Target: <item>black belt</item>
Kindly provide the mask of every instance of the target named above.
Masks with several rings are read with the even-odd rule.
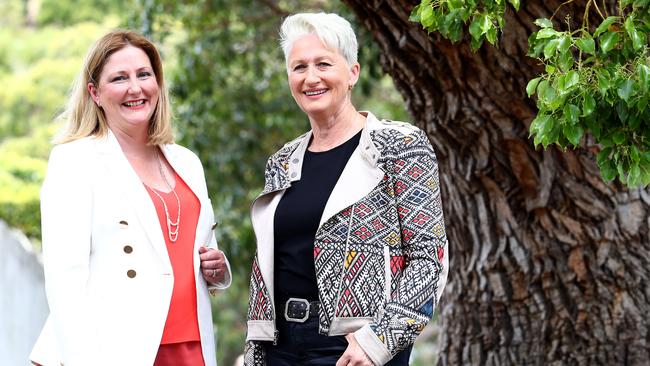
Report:
[[[295,298],[289,298],[285,303],[284,309],[284,313],[285,319],[289,322],[296,322],[301,323],[305,322],[308,318],[313,317],[317,317],[319,313],[320,303],[319,301],[309,301],[305,299]]]

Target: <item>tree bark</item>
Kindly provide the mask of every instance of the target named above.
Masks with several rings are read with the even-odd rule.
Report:
[[[509,9],[506,15],[506,26],[497,48],[487,45],[474,54],[466,41],[455,45],[436,34],[429,34],[407,18],[418,0],[343,0],[371,32],[382,50],[381,65],[392,77],[416,123],[427,132],[438,156],[450,249],[450,276],[439,310],[442,328],[439,365],[647,365],[650,359],[650,338],[648,318],[650,311],[650,189],[626,189],[617,184],[603,184],[594,158],[599,149],[587,137],[579,150],[535,149],[528,135],[528,127],[536,112],[535,103],[524,95],[526,83],[542,70],[537,61],[526,57],[528,35],[537,28],[532,23],[538,17],[551,17],[562,1],[523,0],[519,13]],[[579,1],[562,6],[554,19],[562,21],[571,13],[574,23],[582,18],[585,1]]]

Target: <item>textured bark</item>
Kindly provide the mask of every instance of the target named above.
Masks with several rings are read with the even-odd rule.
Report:
[[[535,104],[525,96],[525,83],[541,71],[536,61],[526,57],[527,37],[535,29],[534,18],[551,16],[561,1],[524,0],[519,13],[509,11],[499,47],[485,46],[476,53],[471,53],[468,42],[453,45],[436,34],[429,35],[417,24],[408,21],[408,15],[418,0],[343,0],[371,32],[382,49],[381,65],[392,77],[417,124],[426,130],[438,155],[450,248],[451,267],[449,281],[439,309],[443,331],[440,347],[439,365],[646,365],[650,362],[648,315],[650,311],[650,244],[649,235],[650,189],[624,189],[620,185],[603,183],[595,163],[596,146],[587,139],[580,150],[536,150],[528,137],[528,127],[536,112]],[[585,1],[576,1],[561,8],[555,19],[565,19],[567,13],[581,19]]]

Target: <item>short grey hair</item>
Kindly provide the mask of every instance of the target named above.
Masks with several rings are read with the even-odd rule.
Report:
[[[292,15],[286,18],[283,23],[280,30],[280,42],[286,61],[295,41],[303,36],[312,34],[317,35],[322,42],[328,47],[338,51],[345,59],[350,66],[357,64],[358,45],[356,37],[351,25],[347,20],[336,14],[320,12],[321,13],[300,13]]]

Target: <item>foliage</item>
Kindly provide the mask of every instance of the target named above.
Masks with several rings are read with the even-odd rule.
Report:
[[[56,27],[35,28],[18,26],[12,26],[0,29],[0,83],[4,86],[0,91],[0,218],[12,226],[21,229],[28,237],[39,240],[40,234],[39,188],[44,177],[47,158],[51,147],[50,141],[57,127],[52,121],[62,107],[71,82],[80,67],[83,56],[91,43],[108,28],[115,26],[114,20],[108,20],[105,24],[81,23],[63,29]],[[17,1],[3,4],[8,8]]]
[[[546,148],[553,143],[564,149],[569,145],[578,146],[587,131],[593,136],[594,141],[603,147],[597,158],[603,180],[610,181],[617,177],[627,186],[650,185],[650,110],[647,105],[650,98],[650,56],[647,36],[650,31],[650,0],[618,0],[618,14],[609,16],[602,12],[595,0],[588,0],[582,26],[578,29],[561,31],[550,19],[537,19],[535,24],[542,28],[529,37],[529,56],[539,59],[545,67],[545,72],[529,82],[526,90],[529,96],[536,95],[538,112],[530,127],[535,145],[541,144]],[[460,0],[438,1],[424,0],[413,10],[411,19],[419,22],[430,31],[437,31],[454,42],[462,38],[463,25],[469,23],[472,49],[478,49],[485,39],[495,46],[498,33],[504,26],[505,0],[464,1]],[[597,27],[589,26],[590,8],[603,20]],[[519,0],[508,0],[517,11],[519,7]]]
[[[603,147],[597,158],[603,179],[610,181],[617,177],[628,186],[646,185],[650,184],[650,88],[650,58],[647,35],[650,31],[650,1],[645,0],[629,1],[619,1],[619,15],[605,17],[597,28],[591,31],[586,23],[576,31],[557,31],[549,19],[537,19],[536,24],[542,28],[529,37],[530,56],[538,58],[545,64],[545,73],[529,82],[527,88],[528,95],[536,94],[539,112],[531,124],[530,131],[536,145],[541,143],[544,147],[554,143],[564,148],[570,145],[578,146],[585,132],[590,132],[594,140]]]
[[[117,15],[126,13],[132,3],[130,0],[77,0],[73,1],[50,0],[42,0],[37,19],[38,26],[54,25],[69,26],[82,22],[103,23],[106,19],[107,14],[113,14]]]
[[[500,31],[503,27],[506,8],[508,2],[518,11],[521,0],[486,0],[424,0],[412,10],[411,20],[420,23],[430,32],[439,32],[445,37],[454,42],[461,41],[463,34],[463,26],[469,23],[469,30],[471,37],[471,48],[477,50],[486,39],[490,44],[495,45]]]

